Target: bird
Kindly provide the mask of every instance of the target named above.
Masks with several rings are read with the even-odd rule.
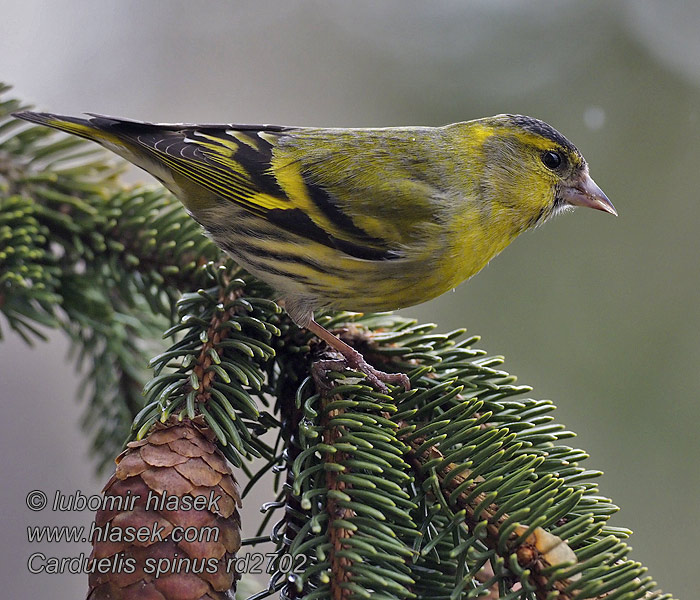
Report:
[[[359,352],[315,321],[314,313],[321,309],[367,312],[389,311],[422,303],[441,295],[474,275],[523,232],[572,207],[583,206],[618,215],[612,203],[591,178],[586,160],[571,142],[546,122],[524,115],[504,114],[436,127],[422,126],[359,128],[302,127],[270,125],[153,123],[89,113],[84,118],[23,110],[13,116],[97,142],[154,176],[181,201],[185,208],[219,247],[247,270],[270,285],[293,322],[311,332],[341,354],[350,368],[363,373],[374,388],[387,393],[387,384],[411,387],[405,373],[386,373],[369,364]]]

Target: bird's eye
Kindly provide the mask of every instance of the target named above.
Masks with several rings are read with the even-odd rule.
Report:
[[[563,162],[562,156],[558,152],[552,151],[545,151],[542,156],[542,161],[545,166],[550,169],[553,170],[557,169]]]

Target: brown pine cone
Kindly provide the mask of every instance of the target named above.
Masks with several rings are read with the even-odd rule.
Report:
[[[144,440],[129,443],[127,448],[117,459],[116,472],[105,485],[103,506],[97,512],[92,536],[93,546],[88,600],[220,600],[233,598],[236,575],[233,569],[235,554],[240,547],[240,499],[233,476],[228,464],[213,442],[214,434],[196,420],[156,425]]]

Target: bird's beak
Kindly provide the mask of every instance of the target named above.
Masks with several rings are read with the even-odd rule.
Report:
[[[588,174],[584,172],[570,185],[564,187],[562,191],[562,197],[564,201],[571,205],[578,206],[583,206],[607,212],[615,216],[618,214],[613,205],[602,190],[598,186]]]

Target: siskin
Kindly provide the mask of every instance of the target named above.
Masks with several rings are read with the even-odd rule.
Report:
[[[444,126],[353,129],[292,127],[265,125],[209,125],[155,124],[97,115],[84,119],[37,112],[20,112],[14,116],[93,140],[152,174],[174,194],[217,244],[243,266],[276,289],[289,316],[341,353],[350,367],[362,371],[376,388],[386,390],[385,382],[410,386],[406,374],[378,372],[358,352],[314,321],[314,311],[323,308],[357,311],[386,311],[421,303],[441,295],[477,273],[518,235],[571,206],[586,206],[616,215],[613,205],[589,176],[587,163],[575,146],[548,124],[528,116],[502,115]]]

